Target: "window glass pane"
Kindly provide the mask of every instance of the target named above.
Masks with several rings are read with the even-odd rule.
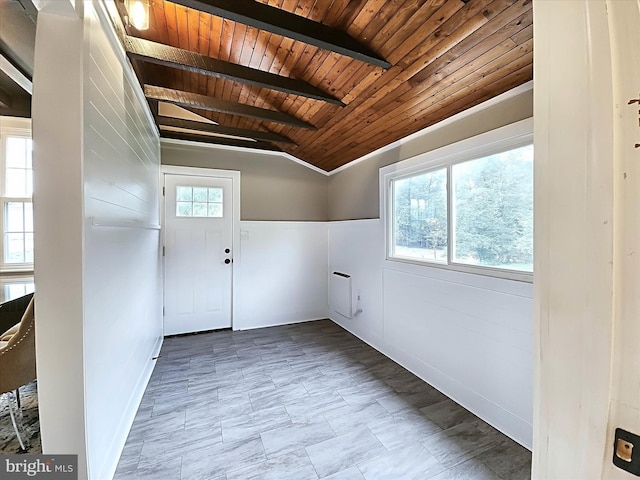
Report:
[[[176,194],[177,196],[177,201],[192,201],[192,188],[190,187],[179,186],[178,185]]]
[[[20,233],[9,233],[5,235],[5,263],[24,263],[24,234]]]
[[[30,139],[26,139],[26,166],[28,169],[32,169],[32,158],[33,144],[32,139],[28,138]]]
[[[437,170],[399,179],[393,181],[393,193],[394,197],[393,216],[394,220],[392,254],[394,256],[446,263],[447,259],[447,176],[446,169]]]
[[[23,202],[8,202],[6,205],[6,228],[5,226],[7,232],[23,232],[24,228],[24,223]]]
[[[18,137],[6,137],[6,166],[9,167],[26,168],[27,154],[27,140],[29,139]]]
[[[194,202],[193,205],[193,216],[198,217],[206,217],[207,215],[207,203],[198,203]],[[195,193],[194,191],[194,195],[195,197]]]
[[[181,217],[188,216],[192,216],[192,203],[190,202],[177,202],[176,212],[176,216]]]
[[[34,259],[34,242],[33,233],[25,233],[25,252],[24,261],[27,263],[33,263]]]
[[[196,202],[207,202],[207,188],[205,187],[194,187],[193,190],[193,201]]]
[[[211,202],[221,203],[223,200],[223,190],[220,188],[209,188],[208,191],[208,201]]]
[[[29,202],[24,204],[24,230],[27,232],[33,232],[33,204]]]
[[[521,148],[458,164],[452,166],[453,200],[453,262],[524,271],[533,272],[533,146],[529,145]]]
[[[223,217],[223,211],[222,204],[218,203],[209,203],[208,206],[208,217]]]
[[[7,168],[6,173],[6,196],[11,197],[23,197],[30,196],[27,192],[26,174],[27,170],[11,168]]]
[[[33,193],[33,171],[31,170],[27,170],[25,171],[26,179],[26,185],[25,196],[28,197],[32,197]]]

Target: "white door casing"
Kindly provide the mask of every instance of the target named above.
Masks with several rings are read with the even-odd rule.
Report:
[[[169,335],[232,327],[233,269],[234,236],[236,210],[234,176],[226,176],[224,172],[208,171],[203,176],[200,169],[183,169],[172,167],[180,173],[190,173],[186,175],[175,173],[163,167],[165,191],[165,213],[164,217],[165,263],[164,335]]]

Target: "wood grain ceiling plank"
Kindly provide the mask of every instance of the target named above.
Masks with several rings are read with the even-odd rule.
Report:
[[[392,137],[395,130],[416,123],[415,118],[423,116],[425,111],[435,105],[439,105],[449,99],[455,98],[455,95],[462,91],[467,92],[480,82],[488,83],[493,79],[499,78],[511,69],[517,69],[530,60],[530,54],[515,58],[516,54],[506,54],[495,60],[480,73],[467,75],[467,82],[450,80],[446,85],[440,85],[433,87],[427,91],[427,95],[417,97],[422,100],[404,102],[399,100],[387,109],[362,120],[358,133],[358,139],[365,143],[373,141],[379,131],[386,131]],[[352,137],[343,136],[334,139],[333,144],[336,150],[340,148],[345,149],[345,145]],[[324,153],[331,154],[333,146]]]
[[[363,39],[367,40],[361,35],[363,31],[376,17],[384,5],[386,3],[394,3],[395,0],[389,2],[385,2],[385,0],[368,0],[360,10],[348,27],[347,32],[352,36],[361,40]]]
[[[175,104],[180,106],[197,108],[225,113],[231,115],[238,115],[253,118],[260,119],[264,121],[282,123],[302,128],[308,128],[315,129],[314,126],[282,112],[258,108],[251,106],[239,104],[197,94],[150,85],[144,85],[144,92],[146,97]]]
[[[446,0],[430,0],[425,2],[424,0],[407,0],[402,7],[398,9],[378,31],[371,39],[371,46],[377,51],[381,51],[390,38],[397,34],[400,39],[400,33],[404,28],[405,32],[410,28],[409,24],[414,16],[418,16],[418,11],[422,9],[422,19],[418,19],[413,22],[414,30],[420,24],[425,22],[433,13],[439,9]]]
[[[323,126],[322,131],[319,135],[314,135],[314,140],[320,143],[330,140],[335,143],[336,138],[346,134],[340,123],[344,117],[355,118],[365,115],[369,115],[397,97],[407,92],[410,87],[406,81],[427,65],[419,57],[413,64],[404,69],[397,65],[388,70],[374,82],[366,93],[361,94],[349,104],[349,97],[344,97],[348,107],[334,116],[329,120],[325,117],[309,117],[314,124]],[[479,6],[474,9],[467,9],[460,12],[469,22],[466,24],[458,19],[454,22],[447,22],[439,29],[447,35],[440,35],[434,40],[428,42],[431,47],[440,51],[452,48],[457,43],[462,41],[475,30],[488,21],[482,13],[478,14]],[[496,8],[491,9],[483,5],[485,11],[493,12],[496,16],[504,5],[505,0],[497,0],[491,4],[496,4]],[[428,30],[432,30],[443,15],[436,15],[433,21],[436,22]],[[435,54],[427,52],[430,58],[436,58]],[[302,143],[303,139],[299,139],[298,143]]]
[[[427,65],[408,81],[415,83],[420,83],[442,69],[453,64],[464,63],[480,55],[497,44],[522,30],[527,25],[531,25],[533,20],[531,8],[522,14],[520,9],[510,8],[503,11],[475,32],[454,46]],[[465,58],[461,59],[464,54]],[[532,34],[528,38],[532,38]]]
[[[420,42],[427,38],[439,27],[465,7],[462,2],[452,1],[448,1],[444,3],[435,0],[427,2],[380,47],[380,52],[384,55],[394,58],[393,64],[406,55],[420,44]]]
[[[481,56],[493,48],[503,43],[513,49],[518,44],[512,40],[513,33],[522,29],[522,21],[532,20],[530,11],[500,29],[489,35],[480,35],[473,37],[474,42],[479,39],[483,38],[485,39],[475,44],[470,48],[466,45],[461,45],[471,43],[466,41],[457,45],[444,55],[443,55],[409,80],[409,81],[415,88],[421,84],[433,84],[453,73],[461,65],[465,65]],[[459,49],[456,47],[463,47]]]
[[[389,138],[393,138],[397,130],[401,130],[409,124],[415,124],[415,118],[419,118],[429,114],[433,109],[446,108],[446,103],[452,103],[486,85],[498,80],[508,72],[525,68],[532,63],[532,49],[523,44],[516,51],[508,53],[497,58],[485,66],[481,72],[477,70],[467,75],[472,77],[467,82],[461,81],[440,82],[450,84],[433,86],[428,92],[427,100],[402,103],[400,99],[395,107],[380,112],[365,121],[366,126],[361,126],[358,131],[358,138],[360,142],[371,144],[376,142],[382,127],[389,134]],[[350,137],[343,137],[342,141],[336,138],[334,144],[324,153],[329,156],[338,151],[343,150]]]
[[[370,49],[355,40],[343,31],[296,15],[281,9],[275,8],[256,2],[238,2],[234,0],[174,0],[176,3],[214,15],[224,17],[248,25],[302,41],[351,57],[386,68],[390,67],[389,63]]]
[[[517,62],[527,62],[532,50],[532,39],[530,44],[524,44],[516,49],[505,52],[501,48],[488,53],[476,62],[472,62],[436,84],[426,89],[419,95],[412,97],[412,92],[390,104],[385,108],[366,119],[367,126],[360,129],[361,136],[371,133],[380,127],[388,129],[392,126],[397,127],[402,125],[407,116],[420,115],[425,104],[435,104],[452,96],[466,85],[474,85],[478,78],[493,78],[493,75],[503,75],[511,69],[517,69],[522,66]],[[340,139],[334,139],[335,143],[340,143]]]
[[[390,22],[405,9],[406,0],[391,0],[389,1],[382,2],[377,12],[368,19],[367,23],[363,26],[358,34],[358,38],[371,44],[374,37]]]
[[[532,17],[531,19],[531,23],[528,24],[526,28],[522,29],[511,37],[513,41],[517,44],[521,44],[525,42],[531,38],[533,38],[533,32]],[[531,12],[531,18],[532,16],[532,10]]]
[[[448,43],[448,37],[455,34],[457,39],[456,43],[462,40],[461,37],[465,37],[473,32],[488,22],[494,17],[514,3],[515,0],[494,0],[488,4],[481,2],[469,2],[454,16],[450,18],[434,31],[427,38],[405,54],[398,58],[398,64],[405,67],[414,66],[417,61],[421,59],[425,62],[429,62],[439,55],[433,51],[436,45]],[[400,50],[393,53],[400,55]]]
[[[342,30],[346,30],[358,13],[366,1],[367,0],[336,0],[331,6],[323,22],[326,24]]]

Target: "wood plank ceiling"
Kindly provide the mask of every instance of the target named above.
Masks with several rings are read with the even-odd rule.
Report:
[[[163,99],[180,105],[225,127],[222,133],[251,136],[248,131],[270,132],[259,138],[255,146],[280,149],[326,171],[330,171],[377,149],[531,80],[533,75],[532,0],[258,0],[265,4],[340,30],[390,64],[387,68],[261,29],[167,1],[151,0],[150,28],[142,32],[128,26],[129,35],[195,53],[190,60],[187,52],[170,50],[154,59],[144,58],[145,44],[134,39],[127,43],[131,57],[138,68],[150,102]],[[200,7],[228,3],[211,0],[175,0],[179,3]],[[207,136],[189,135],[189,139],[215,142],[212,123],[207,123]],[[270,73],[263,80],[235,65]],[[287,84],[264,88],[277,74]],[[181,137],[176,128],[169,131],[162,128],[162,136]],[[179,123],[159,116],[159,123],[175,127]],[[238,4],[246,4],[251,9],[252,0],[234,0]],[[182,68],[174,68],[173,62],[183,63]],[[228,137],[222,141],[232,145]]]

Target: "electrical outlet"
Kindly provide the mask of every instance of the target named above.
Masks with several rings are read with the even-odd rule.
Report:
[[[637,476],[640,476],[640,436],[634,434],[619,428],[616,428],[615,433],[613,452],[613,461],[614,465]]]

